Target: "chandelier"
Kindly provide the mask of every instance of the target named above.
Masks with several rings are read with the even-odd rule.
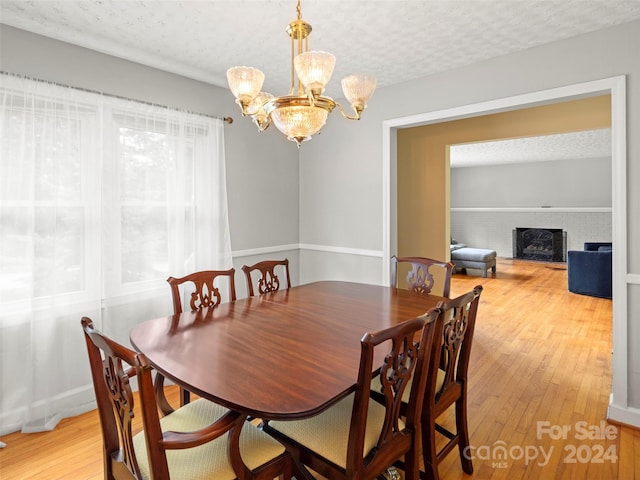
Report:
[[[295,141],[299,148],[302,141],[308,140],[325,125],[328,115],[337,106],[344,117],[350,120],[359,120],[367,102],[376,88],[376,78],[369,75],[350,75],[341,80],[344,97],[349,101],[355,114],[350,116],[339,103],[322,94],[333,72],[336,57],[330,53],[321,51],[308,51],[308,38],[313,28],[301,18],[300,0],[297,0],[297,19],[288,24],[286,31],[291,39],[291,85],[288,94],[277,97],[269,93],[261,91],[265,76],[263,72],[253,67],[241,66],[232,67],[227,72],[228,83],[244,116],[250,116],[260,131],[264,131],[272,122],[289,140]]]

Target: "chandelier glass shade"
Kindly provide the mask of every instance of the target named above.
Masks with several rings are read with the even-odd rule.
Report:
[[[313,106],[284,106],[276,109],[272,111],[271,118],[276,127],[291,140],[295,141],[299,143],[315,134],[325,125],[328,115],[328,111],[322,108]]]
[[[320,51],[308,51],[308,38],[312,27],[301,18],[300,0],[297,0],[297,19],[291,22],[286,30],[291,39],[291,86],[287,95],[277,96],[261,91],[265,76],[263,72],[252,67],[240,66],[230,68],[226,73],[229,86],[244,116],[250,116],[261,132],[274,123],[277,129],[300,146],[301,142],[308,140],[322,129],[326,122],[329,114],[337,106],[344,117],[351,120],[359,120],[367,102],[376,88],[376,78],[369,75],[349,75],[342,80],[342,87],[345,98],[350,102],[354,115],[347,114],[342,106],[331,98],[322,95],[333,73],[336,59],[331,53]]]

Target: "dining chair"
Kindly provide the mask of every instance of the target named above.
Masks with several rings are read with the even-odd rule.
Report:
[[[91,319],[84,317],[81,321],[86,343],[103,438],[104,480],[131,479],[170,479],[191,480],[208,478],[249,480],[258,479],[271,479],[281,476],[290,480],[292,473],[292,461],[284,446],[245,420],[246,415],[229,410],[205,399],[198,399],[164,417],[159,416],[152,379],[152,368],[144,354],[133,351],[107,337],[95,328]],[[135,434],[134,419],[139,412],[143,431]],[[138,396],[134,396],[130,382],[132,377],[137,378]]]
[[[444,325],[440,353],[439,367],[431,369],[427,383],[428,388],[421,418],[422,429],[423,458],[428,478],[438,480],[438,465],[457,445],[463,471],[468,474],[473,473],[472,461],[468,451],[470,445],[468,424],[467,407],[468,370],[478,308],[481,294],[483,290],[482,285],[477,285],[474,289],[440,305],[444,312]],[[451,405],[455,405],[455,432],[450,431],[436,422]],[[436,432],[446,438],[446,444],[439,449],[436,444]]]
[[[435,356],[427,376],[425,395],[421,416],[422,452],[426,478],[438,480],[438,465],[457,445],[462,468],[467,475],[473,473],[473,465],[467,449],[470,445],[467,412],[467,394],[469,361],[480,297],[483,287],[479,284],[474,289],[447,302],[439,302],[438,307],[443,310],[443,327],[440,333],[436,332],[436,338],[433,343]],[[455,433],[444,427],[436,421],[453,405],[455,405]],[[382,401],[381,386],[374,383],[372,394],[375,399]],[[410,411],[410,399],[405,393],[402,407],[404,413]]]
[[[397,276],[399,263],[407,263],[411,264],[411,270],[407,273],[406,281],[408,289],[419,293],[430,294],[436,281],[434,275],[439,276],[435,271],[439,270],[442,277],[442,290],[441,295],[449,298],[452,273],[454,266],[452,262],[448,262],[432,259],[425,257],[398,257],[394,255],[391,258],[391,286],[397,289],[398,285]]]
[[[193,288],[190,294],[190,300],[189,304],[192,311],[207,307],[212,307],[222,303],[222,297],[217,279],[224,277],[228,278],[229,301],[236,301],[235,278],[235,269],[231,268],[227,270],[211,270],[195,272],[179,278],[169,277],[167,280],[171,288],[174,310],[174,314],[178,314],[182,313],[182,298],[180,292],[181,286],[186,283],[191,283]]]
[[[214,307],[222,302],[222,295],[220,291],[220,284],[218,278],[228,278],[228,301],[236,301],[235,278],[235,269],[231,268],[227,270],[208,270],[195,272],[179,278],[170,277],[166,279],[170,286],[175,316],[183,312],[181,290],[184,290],[184,295],[190,292],[190,298],[189,305],[192,311],[208,307]],[[170,413],[173,409],[166,398],[164,391],[164,376],[156,371],[155,386],[156,392],[161,410],[165,415]],[[190,403],[190,392],[180,386],[180,407]],[[187,289],[188,284],[191,288]]]
[[[313,479],[306,466],[328,479],[340,479],[357,480],[374,479],[383,474],[394,460],[404,458],[405,480],[415,480],[419,478],[420,415],[433,340],[438,324],[442,325],[442,310],[434,308],[423,315],[374,333],[366,333],[361,340],[361,354],[355,391],[315,416],[301,420],[271,421],[265,423],[263,429],[284,444],[305,478]],[[379,403],[370,399],[372,371],[381,383],[384,401]],[[400,418],[400,407],[403,395],[408,395],[409,401],[404,418]],[[374,354],[386,352],[381,364],[374,365]]]
[[[257,291],[259,295],[270,292],[278,291],[281,286],[281,281],[277,274],[278,267],[280,267],[286,281],[286,287],[288,290],[291,286],[289,267],[289,262],[287,258],[283,260],[268,260],[262,261],[250,266],[245,265],[241,268],[245,275],[247,283],[248,296],[255,296],[254,281],[257,281]]]

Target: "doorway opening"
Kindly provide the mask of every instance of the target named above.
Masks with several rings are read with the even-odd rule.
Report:
[[[626,248],[626,82],[624,76],[610,78],[453,108],[389,120],[383,122],[383,258],[389,258],[392,252],[397,251],[398,242],[397,221],[397,129],[438,123],[566,101],[592,96],[610,94],[612,109],[612,185],[612,239],[615,246],[613,258],[613,328],[612,389],[608,415],[610,419],[629,423],[627,371],[627,324],[626,259],[624,255]],[[383,282],[389,282],[389,267],[387,262],[383,262]]]

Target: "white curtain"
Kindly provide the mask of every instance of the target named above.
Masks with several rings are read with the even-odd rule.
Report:
[[[89,316],[106,333],[127,346],[129,329],[140,321],[172,313],[167,277],[204,269],[231,268],[232,262],[227,210],[223,130],[222,120],[15,76],[2,73],[0,88],[0,434],[21,429],[26,432],[52,429],[59,419],[93,408],[94,398],[80,323],[81,316]]]

